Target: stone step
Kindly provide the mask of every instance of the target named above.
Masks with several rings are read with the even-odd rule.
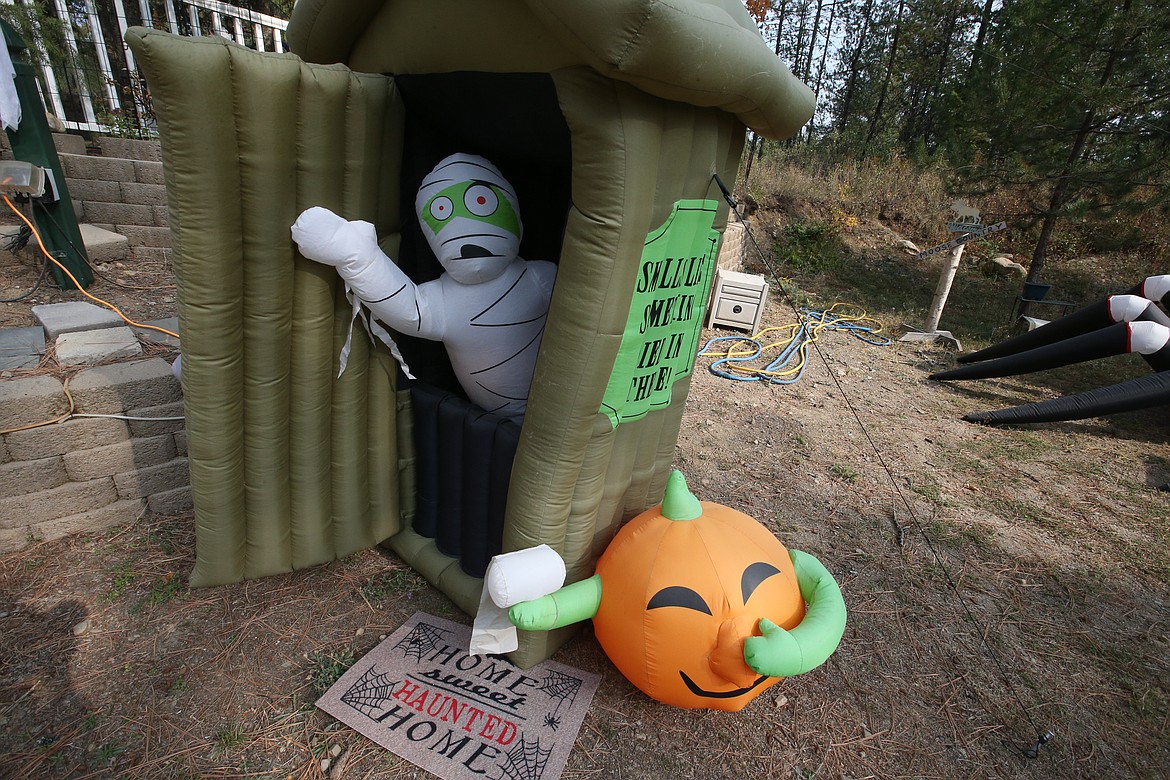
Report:
[[[160,197],[154,187],[162,188],[165,184],[162,162],[124,160],[117,158],[101,158],[73,155],[62,155],[71,197],[80,199],[118,202],[124,195],[124,188],[132,193],[135,189],[147,192],[157,202],[165,202],[165,194]],[[116,163],[112,166],[89,162],[96,160]],[[112,173],[125,178],[115,180],[105,174]]]
[[[167,227],[169,223],[169,215],[165,202],[160,205],[154,205],[127,203],[116,203],[93,201],[83,201],[81,219],[93,224],[104,225],[112,225],[116,231],[121,232],[123,227],[137,226],[144,227]]]
[[[140,353],[139,340],[144,339],[155,344],[177,347],[180,341],[156,328],[179,334],[179,325],[176,317],[146,323],[154,328],[132,327],[110,310],[84,300],[34,306],[31,311],[40,327],[0,329],[0,371],[35,367],[44,355],[47,342],[55,345],[59,362],[70,365],[91,364]]]
[[[35,320],[44,328],[47,339],[54,342],[62,334],[97,330],[123,326],[124,322],[120,316],[111,310],[85,301],[70,301],[66,302],[37,305],[30,309]]]
[[[170,248],[169,217],[161,162],[63,153],[59,155],[67,177],[70,194],[77,206],[78,217],[84,221],[127,236],[131,246],[142,246]],[[135,228],[159,229],[155,230],[135,230]]]
[[[100,264],[127,259],[131,246],[128,236],[94,225],[82,222],[79,226],[88,259],[93,263]]]
[[[125,237],[130,250],[110,249],[104,244],[90,253],[90,257],[97,262],[123,258],[139,249],[151,249],[150,256],[168,257],[171,245],[162,159],[159,142],[100,136],[89,142],[79,134],[53,133],[53,141],[66,178],[75,213],[80,221]],[[11,152],[5,137],[0,137],[0,157],[11,158]]]
[[[98,224],[95,227],[126,237],[131,255],[143,257],[161,257],[160,253],[155,250],[169,250],[171,246],[171,234],[169,228],[150,226]],[[144,255],[142,250],[149,250]]]
[[[45,353],[46,341],[43,327],[29,327],[25,328],[0,328],[0,371],[8,371],[14,369],[36,367]]]
[[[129,159],[101,157],[95,156],[64,153],[58,155],[67,179],[88,179],[115,182],[136,182],[134,160]]]
[[[86,254],[90,262],[101,264],[126,259],[130,252],[131,243],[127,237],[106,228],[82,222],[79,227]],[[0,226],[0,241],[6,240],[20,231],[20,225]],[[169,231],[167,231],[166,245],[169,246]]]
[[[58,154],[64,153],[82,155],[86,155],[88,151],[86,140],[82,136],[73,134],[63,133],[52,133],[53,142]]]
[[[95,142],[100,155],[106,157],[131,159],[137,161],[149,161],[161,163],[162,159],[160,142],[156,141],[108,136],[97,136]]]

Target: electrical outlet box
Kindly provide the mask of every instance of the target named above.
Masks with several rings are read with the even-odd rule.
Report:
[[[12,195],[13,194],[39,198],[45,193],[45,177],[43,168],[24,161],[12,160],[0,161],[0,193]]]
[[[753,334],[759,330],[759,325],[765,307],[769,286],[763,276],[722,269],[718,269],[708,314],[707,327],[720,326],[745,330]]]

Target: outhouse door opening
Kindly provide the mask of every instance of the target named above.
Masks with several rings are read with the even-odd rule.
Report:
[[[520,257],[558,263],[570,201],[572,168],[569,134],[550,75],[539,73],[460,73],[393,76],[405,108],[404,144],[401,174],[403,225],[399,264],[417,284],[433,280],[443,271],[425,239],[414,212],[414,198],[424,177],[440,160],[454,153],[476,154],[491,160],[517,191],[523,230]],[[463,570],[471,576],[482,576],[491,557],[499,552],[511,467],[521,429],[515,422],[486,413],[469,402],[457,382],[441,343],[403,337],[399,346],[417,380],[410,384],[416,457],[415,472],[416,495],[413,531],[434,541],[440,552],[458,559]]]

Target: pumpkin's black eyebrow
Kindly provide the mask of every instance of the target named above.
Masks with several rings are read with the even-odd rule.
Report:
[[[766,579],[780,573],[780,570],[771,564],[764,562],[755,562],[746,567],[741,578],[741,589],[743,600],[745,605],[756,588]]]
[[[689,588],[681,586],[669,586],[657,592],[650,600],[647,606],[647,610],[665,607],[682,607],[712,615],[711,609],[697,592]]]

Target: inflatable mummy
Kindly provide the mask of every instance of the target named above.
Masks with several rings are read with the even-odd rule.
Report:
[[[1158,305],[1170,306],[1170,274],[1149,277],[1122,295],[1110,296],[1036,329],[959,358],[960,367],[930,375],[935,380],[968,380],[1019,375],[1127,353],[1139,353],[1156,373],[1152,375],[1066,397],[999,410],[967,414],[964,421],[992,424],[1053,422],[1085,418],[1170,403],[1170,318]]]
[[[292,226],[292,237],[306,258],[336,267],[356,308],[363,304],[376,319],[400,333],[443,342],[458,380],[471,401],[484,409],[519,421],[523,416],[555,278],[556,265],[545,261],[525,261],[519,257],[522,229],[516,192],[495,166],[482,157],[457,153],[442,160],[423,180],[414,203],[423,233],[445,272],[436,280],[416,286],[379,247],[374,225],[363,221],[349,221],[320,206],[305,210]],[[378,334],[397,353],[388,334]]]

